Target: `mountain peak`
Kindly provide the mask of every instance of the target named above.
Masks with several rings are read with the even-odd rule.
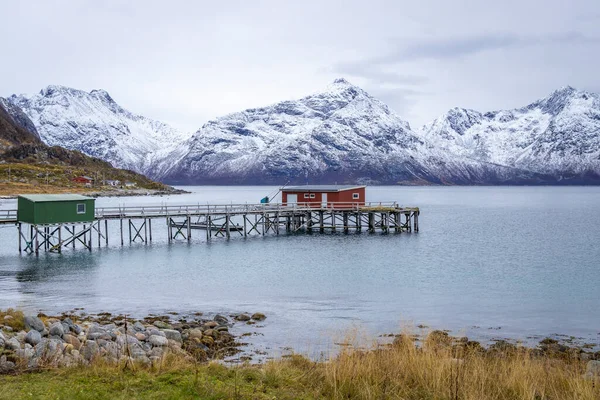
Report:
[[[107,91],[102,89],[95,89],[90,92],[90,95],[94,96],[112,103],[114,103],[114,101]]]
[[[333,81],[333,84],[345,85],[349,86],[353,86],[349,81],[344,78],[338,78]]]

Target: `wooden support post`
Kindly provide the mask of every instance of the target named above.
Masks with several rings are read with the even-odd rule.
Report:
[[[148,240],[147,227],[147,223],[148,219],[146,218],[145,217],[143,221],[144,227],[144,243],[147,244]]]
[[[246,239],[247,235],[247,214],[243,214],[243,224],[244,236]]]
[[[20,222],[17,224],[18,228],[18,233],[19,237],[18,248],[20,254],[22,251],[22,225]]]
[[[147,219],[148,223],[149,239],[150,242],[152,242],[152,225],[151,223],[152,219],[150,218]]]
[[[266,213],[263,211],[262,217],[263,215],[262,224],[262,236],[266,235],[265,234],[265,229],[266,217]]]
[[[97,225],[98,241],[98,247],[102,246],[101,245],[101,224],[99,220],[98,221]]]
[[[388,233],[389,233],[390,229],[390,214],[391,213],[387,212],[385,214],[385,225],[386,227],[385,232]]]
[[[279,235],[279,213],[277,210],[275,217],[275,221],[276,227],[275,225],[276,234]]]
[[[172,241],[172,230],[171,226],[172,220],[170,217],[167,217],[167,226],[168,242],[171,243]]]
[[[414,213],[413,211],[413,217],[414,231],[418,233],[419,231],[419,225],[418,221],[419,211],[415,211]]]
[[[226,238],[229,239],[230,239],[230,216],[228,212],[227,211],[226,218],[225,226],[226,232]]]
[[[58,252],[61,253],[62,251],[62,232],[61,234],[62,228],[62,223],[58,228]]]
[[[120,232],[121,246],[125,245],[124,244],[123,231],[123,220],[124,219],[120,218]]]
[[[188,213],[187,218],[187,241],[190,242],[191,238],[191,217]]]
[[[368,214],[368,231],[371,233],[375,232],[374,215],[374,213],[370,212]]]
[[[348,225],[348,212],[343,212],[343,226],[344,224],[343,231],[346,233],[348,233],[349,230]]]
[[[313,223],[312,218],[312,214],[309,210],[306,214],[306,222],[307,230],[310,234],[312,231]]]
[[[36,225],[35,230],[35,248],[36,256],[39,255],[39,247],[38,230]]]
[[[408,232],[412,232],[412,228],[410,218],[410,212],[406,214],[406,223],[408,231]]]
[[[207,234],[208,240],[210,241],[212,234],[212,220],[211,215],[207,215],[207,221],[208,225]]]
[[[332,232],[336,232],[336,226],[337,222],[335,213],[332,208],[332,210],[330,212],[331,216],[332,228]]]
[[[76,243],[75,245],[76,240],[73,240],[72,243],[72,248],[75,249]],[[73,232],[73,236],[75,236],[75,225],[72,225]]]
[[[92,231],[93,221],[91,225],[90,224],[89,239],[88,249],[91,253],[92,249]]]
[[[131,244],[132,240],[132,232],[131,228],[132,222],[131,224],[131,219],[128,220],[129,234],[129,241]]]
[[[106,219],[104,220],[105,224],[105,244],[107,248],[109,243],[108,234],[108,220]]]
[[[323,233],[324,231],[324,212],[325,211],[321,210],[319,212],[319,225],[320,233]]]

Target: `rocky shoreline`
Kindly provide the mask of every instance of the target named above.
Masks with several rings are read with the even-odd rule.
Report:
[[[214,360],[230,360],[237,354],[235,361],[252,361],[252,356],[239,356],[245,344],[240,339],[251,334],[247,332],[236,337],[230,331],[237,325],[254,325],[265,320],[266,316],[260,312],[232,314],[227,316],[218,314],[208,318],[200,312],[182,316],[175,312],[159,315],[151,314],[141,319],[135,319],[123,314],[115,315],[109,313],[87,314],[79,308],[53,317],[41,313],[34,315],[25,315],[20,311],[10,310],[0,311],[0,374],[10,374],[49,368],[87,366],[99,363],[145,368],[159,367],[168,357],[184,359],[189,362],[202,363]],[[504,340],[497,340],[487,346],[466,337],[454,337],[446,331],[434,330],[422,335],[412,334],[386,334],[380,336],[382,346],[390,348],[412,342],[423,348],[437,348],[450,351],[459,363],[463,355],[477,353],[486,357],[503,357],[511,353],[526,352],[530,357],[542,359],[555,359],[586,363],[585,378],[600,379],[600,353],[597,344],[573,345],[550,338],[543,338],[534,348]],[[343,350],[353,346],[348,343],[336,343]]]
[[[201,362],[229,357],[239,352],[239,347],[243,345],[229,330],[236,324],[254,324],[267,318],[263,313],[229,315],[231,316],[216,315],[212,318],[204,318],[201,312],[184,318],[174,313],[167,315],[149,315],[142,319],[134,319],[126,316],[103,313],[88,315],[84,313],[67,313],[58,316],[36,315],[25,315],[19,311],[9,310],[0,314],[0,373],[13,373],[51,367],[70,367],[98,362],[148,367],[159,365],[166,357],[173,356]]]

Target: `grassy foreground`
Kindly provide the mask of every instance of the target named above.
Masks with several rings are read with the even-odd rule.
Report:
[[[0,398],[13,399],[31,398],[38,399],[172,399],[187,398],[210,399],[464,399],[596,400],[600,398],[600,385],[598,381],[581,378],[586,365],[575,359],[542,355],[531,349],[511,347],[485,351],[477,346],[455,345],[428,340],[418,348],[410,337],[401,337],[389,348],[376,348],[366,351],[349,348],[326,362],[314,362],[300,356],[294,356],[260,365],[246,365],[226,366],[218,363],[196,364],[192,361],[175,358],[165,358],[161,364],[148,369],[95,364],[91,366],[66,369],[55,369],[0,377]]]

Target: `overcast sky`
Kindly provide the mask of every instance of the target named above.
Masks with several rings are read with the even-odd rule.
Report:
[[[194,131],[210,119],[231,112],[300,97],[321,89],[338,77],[344,77],[382,100],[416,127],[458,105],[483,111],[522,106],[564,85],[600,92],[600,1],[594,0],[397,1],[176,1],[0,0],[0,35],[3,49],[0,64],[0,97],[16,93],[34,93],[52,83],[88,90],[105,88],[120,105],[136,113],[164,121],[185,130]]]

